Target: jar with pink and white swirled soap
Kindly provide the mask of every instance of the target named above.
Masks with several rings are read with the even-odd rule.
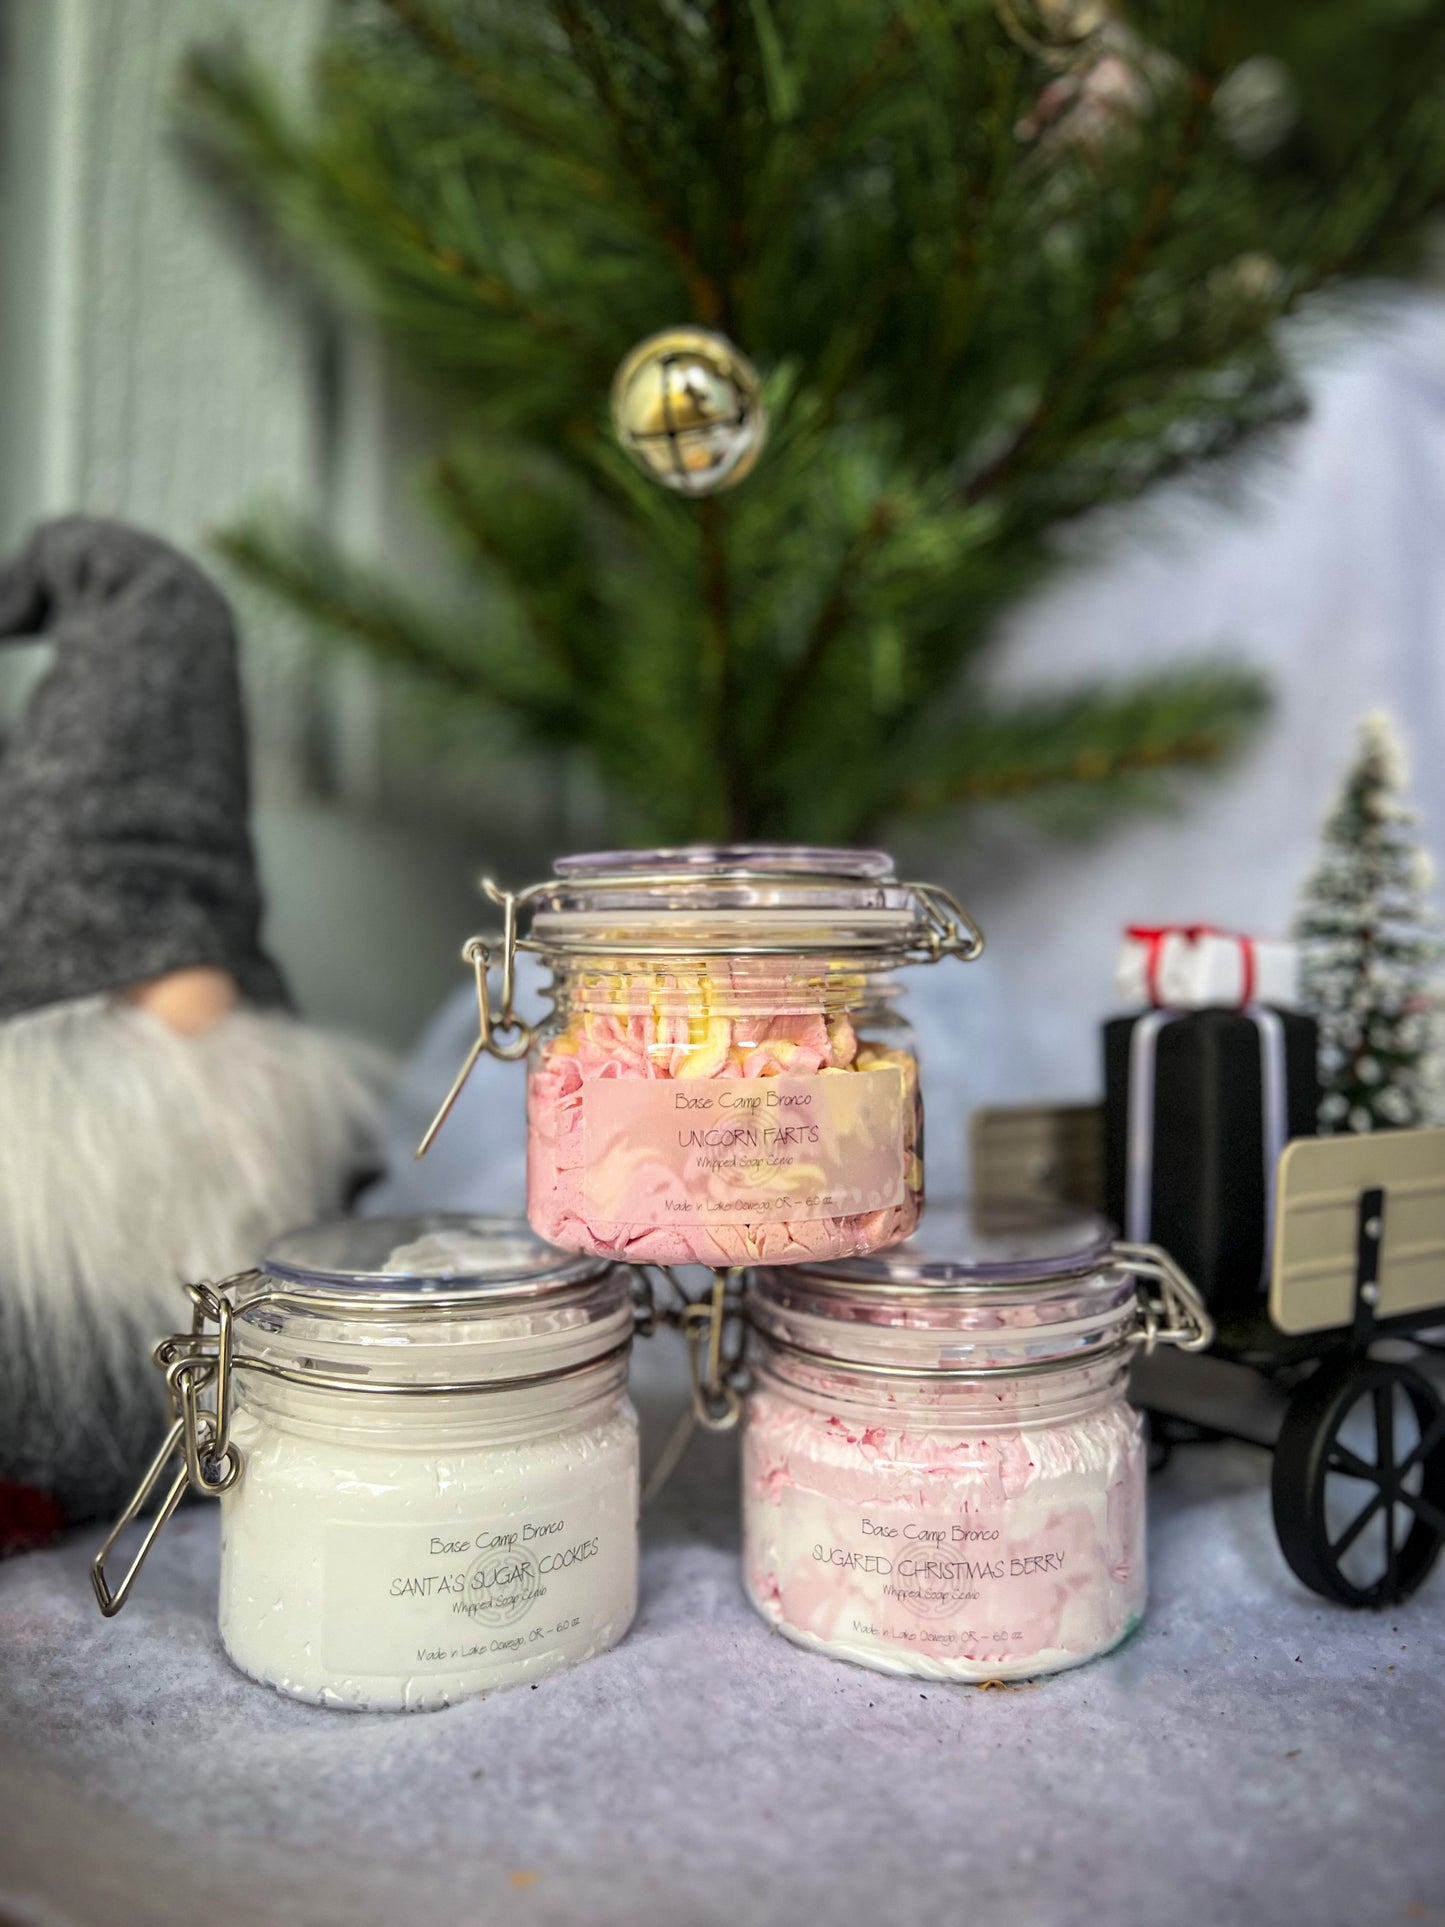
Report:
[[[961,1682],[1017,1679],[1066,1670],[1111,1649],[1138,1624],[1145,1607],[1145,1455],[1141,1418],[1126,1400],[1129,1363],[1137,1342],[1202,1347],[1212,1333],[1198,1296],[1161,1252],[1112,1244],[1108,1226],[1086,1214],[1007,1204],[930,1212],[919,1237],[881,1257],[750,1272],[746,1300],[750,1378],[743,1453],[744,1584],[753,1606],[797,1645],[880,1670]]]
[[[528,1218],[541,1237],[566,1249],[659,1264],[787,1264],[865,1254],[904,1240],[917,1224],[923,1201],[922,1114],[915,1044],[898,1002],[898,966],[978,953],[979,934],[943,893],[898,882],[890,858],[873,852],[753,847],[617,853],[559,861],[556,881],[533,891],[529,945],[552,967],[554,1010],[533,1041],[528,1072]]]

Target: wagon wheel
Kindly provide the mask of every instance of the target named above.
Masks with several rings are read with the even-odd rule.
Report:
[[[1291,1399],[1277,1442],[1272,1475],[1273,1518],[1281,1548],[1293,1572],[1312,1590],[1343,1605],[1382,1608],[1402,1600],[1421,1584],[1435,1562],[1445,1533],[1445,1405],[1435,1387],[1413,1367],[1392,1362],[1346,1357],[1322,1365]]]

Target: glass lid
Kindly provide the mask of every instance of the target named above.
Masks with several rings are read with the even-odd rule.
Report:
[[[410,1216],[340,1219],[295,1231],[280,1238],[261,1262],[265,1279],[285,1286],[297,1299],[330,1301],[342,1298],[355,1305],[386,1302],[414,1308],[469,1305],[481,1309],[492,1303],[534,1299],[595,1280],[611,1268],[610,1260],[567,1253],[542,1241],[521,1218],[435,1213]]]
[[[929,1206],[919,1231],[905,1243],[871,1257],[755,1270],[747,1277],[752,1323],[775,1338],[842,1356],[861,1357],[872,1343],[867,1334],[915,1332],[952,1346],[941,1363],[960,1362],[959,1334],[982,1335],[968,1348],[970,1365],[990,1364],[978,1346],[1003,1346],[999,1364],[1016,1360],[1020,1344],[1031,1357],[1055,1356],[1115,1343],[1135,1316],[1135,1281],[1114,1259],[1110,1225],[1092,1213],[1028,1201]]]
[[[878,851],[772,844],[676,846],[576,855],[557,860],[552,879],[528,892],[533,920],[523,946],[598,954],[622,948],[634,955],[872,952],[901,958],[920,944],[941,955],[957,933],[938,905],[939,891],[899,881],[892,857]]]
[[[582,880],[591,877],[634,877],[638,872],[669,871],[700,878],[744,871],[854,880],[891,881],[895,876],[894,860],[881,851],[782,844],[736,844],[732,845],[696,845],[578,854],[557,859],[552,867],[557,878]]]
[[[535,926],[540,934],[544,924],[623,910],[633,915],[664,912],[745,914],[752,911],[887,915],[906,924],[913,914],[911,892],[898,880],[893,859],[884,852],[774,844],[667,847],[565,856],[554,863],[554,879],[535,892]]]
[[[835,1286],[849,1295],[902,1287],[949,1293],[991,1291],[1003,1286],[1038,1286],[1077,1278],[1107,1266],[1113,1246],[1113,1228],[1100,1215],[1080,1209],[1026,1200],[981,1202],[953,1201],[927,1207],[918,1230],[903,1244],[871,1256],[792,1268],[816,1287]]]
[[[260,1360],[290,1377],[325,1374],[440,1384],[512,1381],[625,1353],[633,1331],[632,1273],[612,1260],[566,1253],[544,1242],[519,1218],[439,1213],[329,1221],[288,1234],[277,1241],[256,1271],[230,1289],[243,1362]]]

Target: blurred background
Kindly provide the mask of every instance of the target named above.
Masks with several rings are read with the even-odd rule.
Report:
[[[304,221],[279,219],[275,177],[245,201],[214,180],[217,158],[256,186],[259,128],[224,61],[180,84],[184,61],[240,32],[281,113],[304,114],[316,51],[337,22],[361,35],[364,86],[379,84],[365,33],[407,8],[329,7],[325,0],[0,0],[0,543],[11,548],[38,517],[76,508],[133,521],[188,549],[221,575],[243,618],[260,850],[270,904],[269,936],[310,1015],[404,1052],[457,981],[459,940],[478,923],[476,874],[529,882],[557,852],[638,839],[639,815],[582,742],[524,727],[501,705],[438,696],[362,651],[338,648],[215,540],[273,504],[414,595],[484,624],[489,606],[431,511],[418,478],[480,387],[506,383],[496,356],[460,373],[421,366],[414,329],[388,327],[379,273],[319,284],[296,266]],[[1285,931],[1364,712],[1389,708],[1411,753],[1424,843],[1445,851],[1445,300],[1431,220],[1420,218],[1407,281],[1364,273],[1361,293],[1313,308],[1262,279],[1295,389],[1258,440],[1195,473],[1188,458],[1154,465],[1148,503],[1084,508],[1030,510],[1053,567],[990,585],[959,728],[975,705],[1214,660],[1261,677],[1270,702],[1219,761],[1094,809],[1019,810],[1002,784],[925,810],[883,810],[867,827],[912,872],[947,882],[988,928],[989,952],[956,1002],[976,1100],[1090,1097],[1099,1089],[1097,1020],[1114,1006],[1113,961],[1125,923],[1209,922],[1263,934]],[[1009,136],[1024,147],[1109,90],[1111,49],[1050,62],[1048,7],[1024,34],[1041,91]],[[1308,113],[1276,66],[1253,74],[1262,105],[1232,151],[1267,158]],[[618,343],[690,315],[622,254],[617,276],[644,294],[622,305]],[[760,293],[729,328],[769,381],[807,353],[802,338],[774,348]],[[1082,131],[1026,178],[1108,177],[1100,136]],[[0,659],[0,718],[14,720],[41,658],[21,648]],[[788,399],[772,389],[778,464],[800,461]],[[1393,8],[1381,20],[1424,32],[1437,9]],[[419,189],[446,215],[449,191],[437,166]],[[830,571],[829,530],[798,570]],[[348,78],[332,74],[332,119],[343,119]],[[404,63],[393,76],[399,100],[422,83]]]

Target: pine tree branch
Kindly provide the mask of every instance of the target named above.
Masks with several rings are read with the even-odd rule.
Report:
[[[1144,744],[1110,750],[1085,749],[1055,764],[1039,764],[1030,759],[973,775],[961,775],[946,784],[904,786],[888,808],[910,814],[935,812],[948,806],[1021,801],[1047,790],[1078,787],[1099,788],[1132,774],[1217,764],[1232,746],[1223,734],[1199,730],[1184,735],[1167,744]]]
[[[1154,186],[1093,308],[1084,332],[1064,364],[1054,387],[1045,391],[1005,447],[967,482],[962,497],[970,505],[999,490],[1006,484],[1047,431],[1107,344],[1111,326],[1166,228],[1191,157],[1205,135],[1216,82],[1202,74],[1191,76],[1189,105],[1173,155]]]
[[[961,294],[957,314],[943,313],[939,345],[939,380],[943,379],[966,349],[982,304],[982,266],[987,242],[991,237],[989,216],[1006,173],[1009,150],[1014,143],[1011,109],[1016,85],[1015,71],[1001,65],[991,80],[991,105],[996,133],[989,166],[968,171],[960,205],[952,277]]]
[[[725,305],[722,290],[702,265],[689,230],[678,220],[658,185],[615,85],[602,49],[577,0],[550,0],[551,10],[573,50],[579,66],[604,113],[617,152],[658,235],[673,256],[699,321],[711,326],[720,325]]]
[[[739,110],[740,65],[734,0],[714,0],[710,13],[711,36],[718,56],[721,78],[718,150],[715,158],[718,180],[729,206],[724,223],[727,259],[720,286],[721,303],[716,324],[730,337],[737,333],[737,282],[746,260],[746,215],[747,174],[741,149],[741,116]]]
[[[1304,275],[1298,277],[1281,308],[1281,314],[1293,313],[1310,297],[1331,282],[1361,272],[1391,248],[1418,231],[1421,224],[1438,216],[1445,207],[1445,183],[1438,190],[1427,194],[1412,206],[1406,206],[1397,194],[1388,218],[1382,218],[1350,242],[1325,255]]]
[[[421,46],[435,55],[464,83],[480,103],[497,114],[523,140],[552,151],[555,163],[565,168],[580,191],[597,200],[609,199],[611,184],[603,172],[555,152],[555,130],[522,107],[510,91],[499,85],[494,75],[467,50],[449,22],[419,0],[380,0],[387,9]]]
[[[716,753],[720,771],[724,813],[722,833],[727,841],[744,841],[753,833],[737,738],[738,698],[731,585],[728,572],[723,503],[715,496],[698,502],[698,526],[702,552],[703,594],[713,678],[716,725]]]
[[[462,291],[493,316],[522,326],[573,354],[584,365],[610,374],[611,360],[575,324],[535,308],[509,283],[440,241],[422,221],[400,208],[381,181],[355,167],[341,166],[293,134],[255,74],[244,69],[227,49],[193,52],[181,69],[190,111],[189,134],[210,162],[223,164],[229,183],[274,217],[293,242],[308,241],[317,230],[335,247],[326,227],[343,210],[408,255],[408,269]],[[305,210],[304,232],[298,231],[296,205]],[[372,263],[372,283],[378,279],[378,266]],[[299,197],[288,205],[287,193]]]
[[[280,539],[254,521],[220,533],[214,539],[220,554],[249,577],[320,627],[363,644],[372,653],[461,695],[506,703],[514,694],[503,680],[493,678],[471,652],[447,647],[435,637],[430,624],[386,597],[363,590],[314,532],[290,530]]]
[[[1263,162],[1239,148],[1201,80],[1176,82],[1218,39],[1206,0],[1127,10],[1144,74],[1168,74],[1148,107],[1103,75],[1107,131],[1069,114],[1021,149],[1016,114],[1042,76],[976,0],[667,0],[370,0],[341,10],[311,126],[256,86],[210,132],[292,244],[328,256],[418,363],[454,379],[457,463],[438,477],[444,512],[498,595],[484,630],[306,567],[277,580],[291,601],[381,653],[584,744],[605,779],[663,835],[849,834],[886,808],[1068,792],[1071,815],[1094,796],[1131,800],[1151,770],[1213,761],[1255,713],[1219,681],[1084,693],[1077,703],[966,709],[964,674],[997,612],[1044,572],[1050,528],[1211,455],[1273,414],[1278,366],[1261,345],[1273,314],[1328,277],[1365,268],[1445,190],[1445,141],[1407,98],[1445,69],[1445,42],[1423,62],[1380,54],[1388,26],[1345,23],[1346,0],[1316,0],[1337,19],[1314,79],[1284,60],[1299,85],[1295,133]],[[759,472],[739,494],[701,508],[644,480],[605,434],[605,395],[619,345],[689,307],[798,384]],[[1265,256],[1289,299],[1230,275]],[[1364,105],[1340,134],[1329,89]]]
[[[1118,689],[1093,687],[1055,698],[1045,697],[994,710],[959,727],[942,746],[919,745],[905,758],[909,767],[886,804],[889,811],[932,812],[951,806],[1026,799],[1054,789],[1104,790],[1130,776],[1215,765],[1238,746],[1241,734],[1258,723],[1267,707],[1266,687],[1258,676],[1242,671],[1203,673]]]
[[[842,98],[830,112],[816,123],[806,141],[807,164],[815,168],[823,160],[880,91],[900,61],[915,45],[916,33],[912,24],[901,11],[891,21],[849,85]]]
[[[575,676],[581,668],[565,629],[549,617],[538,603],[531,584],[517,567],[516,557],[496,539],[474,494],[454,459],[443,457],[435,466],[434,475],[437,488],[451,515],[477,555],[485,559],[508,584],[541,651],[564,677]]]
[[[860,584],[858,578],[874,552],[898,526],[898,510],[888,498],[879,498],[845,549],[828,590],[821,603],[802,650],[787,673],[760,736],[759,756],[765,760],[779,745],[801,700],[819,677],[850,616]]]
[[[904,55],[914,46],[916,35],[912,25],[901,12],[893,18],[834,106],[799,136],[800,154],[775,171],[771,190],[758,213],[757,228],[765,233],[770,222],[778,218],[785,201],[797,192],[800,178],[816,173],[826,162],[835,147],[883,87]]]
[[[495,315],[516,322],[575,351],[596,354],[571,325],[526,304],[511,284],[468,261],[459,250],[441,245],[422,224],[405,215],[393,205],[373,196],[364,205],[401,240],[424,254],[430,266],[445,277],[463,283],[470,294]]]

